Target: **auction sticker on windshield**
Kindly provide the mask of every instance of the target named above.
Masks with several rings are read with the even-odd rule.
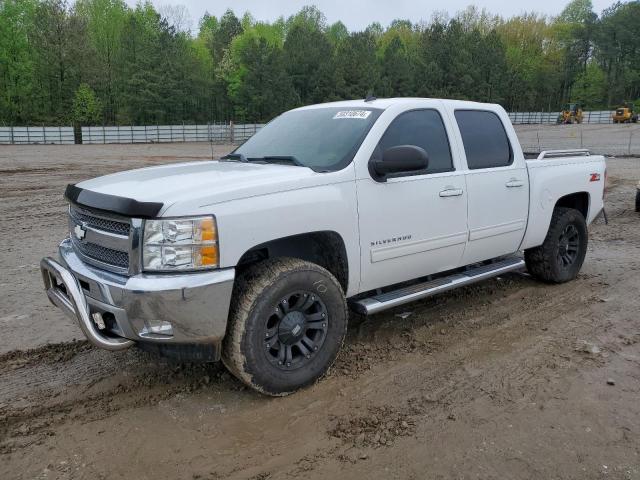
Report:
[[[370,110],[349,110],[345,111],[340,111],[336,113],[333,119],[366,119],[370,116],[371,112]]]

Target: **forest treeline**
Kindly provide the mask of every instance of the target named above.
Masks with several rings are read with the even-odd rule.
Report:
[[[316,7],[306,7],[293,16],[270,22],[256,21],[248,12],[239,18],[231,9],[219,18],[206,14],[199,22],[197,33],[185,25],[185,11],[174,7],[161,14],[148,1],[131,8],[122,0],[77,0],[73,5],[64,0],[0,0],[0,124],[16,125],[45,124],[157,124],[223,121],[265,121],[285,110],[299,105],[343,99],[362,98],[369,93],[382,96],[415,96],[457,98],[501,103],[509,111],[557,110],[566,101],[580,101],[589,109],[607,108],[640,98],[640,1],[613,4],[599,15],[595,13],[590,0],[572,0],[556,18],[532,13],[506,18],[470,7],[454,16],[434,15],[429,21],[395,20],[386,28],[375,22],[363,31],[351,32],[340,22],[330,24]]]

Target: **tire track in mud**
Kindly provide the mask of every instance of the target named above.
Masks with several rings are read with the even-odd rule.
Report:
[[[74,342],[70,344],[57,344],[25,352],[12,352],[0,357],[0,373],[3,378],[3,385],[0,389],[0,453],[10,452],[19,445],[26,446],[52,434],[56,426],[63,423],[77,421],[85,422],[109,417],[121,410],[156,404],[161,401],[181,393],[190,393],[226,382],[229,389],[243,389],[220,365],[172,363],[136,349],[118,353],[100,351],[85,342]],[[24,442],[11,440],[23,438]]]
[[[104,352],[93,348],[85,342],[75,342],[68,344],[58,344],[23,352],[11,352],[0,357],[0,372],[5,380],[0,391],[0,436],[7,438],[16,436],[47,435],[58,424],[73,421],[88,421],[108,417],[121,410],[154,404],[183,392],[192,392],[206,388],[239,389],[243,388],[218,365],[174,364],[136,349],[119,353]],[[426,325],[436,325],[427,320],[415,321],[401,327],[404,332],[398,332],[399,322],[393,316],[391,321],[382,322],[390,331],[372,342],[348,342],[330,376],[342,377],[347,376],[356,380],[366,371],[411,352],[421,352],[425,346],[428,354],[445,349],[451,341],[406,341],[412,337],[411,331]],[[505,290],[492,285],[482,285],[449,294],[450,299],[435,299],[435,310],[447,309],[448,303],[472,300],[477,296],[504,295]],[[516,290],[521,287],[521,282],[510,280],[508,290]],[[354,371],[340,365],[361,366]],[[455,330],[464,320],[448,326]],[[372,334],[376,336],[376,324],[372,323]],[[15,444],[10,442],[3,449],[11,449]],[[484,310],[490,308],[490,303],[485,303]],[[492,317],[490,323],[500,322]]]
[[[242,389],[220,366],[174,364],[146,353],[135,350],[115,354],[94,349],[84,341],[68,344],[59,344],[24,352],[13,352],[0,357],[0,371],[9,387],[0,388],[0,435],[6,436],[47,434],[58,424],[71,421],[88,421],[107,417],[119,411],[157,403],[182,392],[194,392],[206,387]],[[470,360],[466,355],[454,355],[441,365],[430,360],[436,355],[445,351],[449,358],[454,351],[451,347],[469,340],[479,343],[478,331],[490,329],[489,345],[500,335],[502,344],[506,339],[500,331],[513,329],[505,323],[513,322],[509,297],[521,296],[522,289],[533,290],[530,296],[521,297],[531,304],[536,304],[535,316],[547,319],[563,305],[571,305],[567,300],[581,287],[580,280],[565,292],[551,297],[544,288],[530,287],[534,283],[526,277],[512,275],[499,281],[492,281],[448,294],[415,308],[424,312],[402,323],[392,312],[379,321],[369,319],[364,334],[359,326],[360,334],[373,340],[347,342],[330,376],[347,377],[356,381],[373,369],[398,360],[410,353],[424,358],[426,376],[412,377],[410,387],[416,382],[431,390],[427,397],[410,396],[415,411],[417,398],[431,409],[434,403],[440,405],[459,404],[469,396],[469,390],[479,390],[491,395],[504,389],[504,385],[478,384],[477,378],[459,379],[453,373]],[[533,377],[535,369],[529,367],[526,379],[518,368],[501,373],[501,377],[520,377],[522,382]],[[519,318],[518,323],[538,324]],[[501,302],[508,306],[496,309]],[[489,300],[478,302],[479,297]],[[386,404],[379,408],[392,408]],[[513,342],[519,338],[507,338]],[[487,355],[484,351],[476,355]]]
[[[14,350],[4,354],[0,355],[0,375],[12,370],[26,366],[42,363],[51,364],[49,363],[65,362],[70,360],[80,353],[89,350],[92,346],[86,341],[74,341],[56,344],[52,344],[38,348],[26,350]]]
[[[505,315],[500,311],[473,324],[473,332],[463,328],[473,321],[473,314],[458,320],[442,342],[424,354],[419,349],[406,360],[399,356],[372,366],[369,375],[375,377],[379,390],[388,392],[382,403],[362,409],[359,401],[351,402],[349,413],[333,418],[326,434],[341,440],[342,446],[332,456],[342,462],[355,463],[368,457],[367,452],[373,449],[392,447],[397,439],[406,436],[426,440],[420,426],[437,418],[451,422],[466,414],[467,407],[482,398],[504,410],[515,409],[530,403],[537,403],[543,409],[545,402],[565,396],[565,386],[552,384],[552,380],[563,374],[570,374],[585,366],[596,366],[603,361],[586,355],[575,348],[575,339],[584,334],[589,334],[600,325],[597,318],[581,322],[566,321],[574,314],[588,318],[593,305],[600,302],[594,296],[576,307],[576,295],[592,278],[586,275],[557,295],[551,296],[544,290],[526,297],[529,312],[518,315]],[[471,417],[471,422],[480,427],[488,420]],[[363,371],[351,376],[355,382],[363,378]],[[542,342],[535,336],[541,331],[546,333]],[[358,398],[371,392],[360,388]],[[516,288],[510,296],[520,296],[522,292]],[[380,421],[381,416],[391,418],[391,423]],[[495,311],[495,306],[488,305],[486,311]],[[477,370],[469,366],[480,365]],[[493,345],[501,345],[493,351]],[[353,397],[347,392],[345,398]]]
[[[404,408],[414,411],[413,415],[434,414],[434,410],[446,412],[452,404],[458,409],[471,402],[479,395],[487,395],[494,403],[506,405],[551,398],[558,395],[558,388],[550,385],[550,378],[558,376],[559,370],[575,370],[585,362],[596,365],[605,361],[587,357],[574,345],[580,336],[592,338],[603,328],[607,328],[612,322],[602,322],[598,314],[593,313],[593,306],[607,301],[610,283],[600,280],[602,273],[582,273],[576,281],[563,285],[546,287],[530,279],[515,277],[500,287],[504,295],[494,295],[489,284],[473,287],[477,292],[462,291],[461,296],[487,298],[469,309],[456,307],[445,297],[443,308],[450,312],[434,324],[424,320],[410,321],[412,333],[407,336],[414,340],[420,329],[426,326],[432,330],[453,320],[449,330],[441,330],[447,337],[447,341],[438,341],[432,331],[428,341],[408,342],[409,348],[380,348],[375,353],[396,361],[399,355],[389,355],[389,351],[404,354],[414,351],[425,351],[429,358],[423,365],[411,365],[407,370],[430,373],[411,377],[406,390],[396,381],[388,390],[398,392],[398,386],[409,399]],[[517,355],[521,360],[506,365],[498,361],[488,370],[468,372],[468,365],[474,363],[476,357],[486,362],[491,353],[484,350],[473,351],[461,338],[467,335],[473,344],[481,341],[478,330],[493,326],[497,328],[489,333],[488,344],[525,344]],[[340,359],[338,366],[355,364],[360,358],[358,350],[351,351],[347,346],[346,358]],[[532,330],[545,332],[543,342],[527,342]],[[598,243],[616,235],[615,230],[599,231]],[[513,313],[514,301],[498,302],[518,295],[523,308]],[[617,327],[617,335],[624,345],[635,343]],[[637,220],[626,211],[613,208],[614,216]],[[430,361],[439,353],[447,350],[446,362]],[[615,265],[616,269],[622,271],[627,267],[637,268],[628,264]],[[611,316],[626,307],[622,306],[609,312]],[[438,307],[433,305],[428,313],[437,313]],[[595,230],[603,230],[601,225],[593,225]],[[456,356],[456,346],[464,352]],[[416,393],[415,385],[420,385],[419,391],[428,393]],[[513,328],[515,322],[525,328]],[[366,365],[364,370],[370,370],[373,365]],[[361,368],[356,374],[356,378],[363,373]],[[630,302],[639,307],[638,300]],[[617,349],[615,340],[611,350]],[[423,304],[415,309],[426,308]],[[640,337],[640,332],[632,338]]]

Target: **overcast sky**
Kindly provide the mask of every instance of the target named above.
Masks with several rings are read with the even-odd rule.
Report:
[[[563,0],[539,0],[535,2],[520,0],[485,0],[472,2],[467,0],[315,0],[176,0],[152,0],[153,4],[160,8],[164,5],[184,5],[189,10],[193,30],[197,30],[198,21],[206,11],[218,17],[228,8],[233,9],[239,17],[247,10],[258,20],[273,20],[282,15],[286,17],[296,12],[304,5],[314,4],[325,14],[329,23],[340,20],[351,30],[361,30],[371,23],[378,21],[385,27],[395,18],[409,19],[415,23],[422,19],[427,20],[437,11],[445,11],[452,15],[473,3],[479,8],[485,8],[492,13],[497,13],[503,16],[509,16],[532,10],[542,13],[553,15],[558,14],[568,2]],[[592,0],[596,13],[612,4],[614,0]],[[137,0],[126,0],[133,7]]]

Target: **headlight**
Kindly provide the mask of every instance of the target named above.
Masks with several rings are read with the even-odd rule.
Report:
[[[143,241],[143,268],[147,271],[195,270],[217,268],[219,263],[219,257],[217,227],[214,216],[193,218],[158,220],[149,220],[145,221]]]

